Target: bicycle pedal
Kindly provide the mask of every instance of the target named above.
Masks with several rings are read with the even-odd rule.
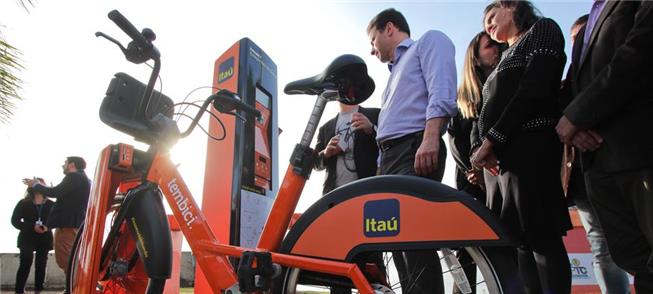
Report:
[[[111,261],[111,262],[108,268],[108,274],[111,276],[126,276],[129,271],[129,263],[126,261]]]
[[[239,283],[240,291],[245,292],[266,291],[270,290],[273,278],[281,273],[281,266],[272,263],[270,252],[266,252],[244,251],[239,263],[237,273]]]

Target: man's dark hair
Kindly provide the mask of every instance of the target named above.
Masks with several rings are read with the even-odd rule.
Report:
[[[410,36],[410,31],[409,26],[404,16],[398,11],[393,8],[390,8],[382,11],[373,18],[369,23],[367,29],[368,35],[373,29],[380,30],[384,30],[388,22],[392,22],[399,30],[406,33]]]
[[[86,164],[85,160],[81,157],[75,156],[69,156],[71,157],[67,157],[66,160],[69,163],[73,163],[77,169],[77,170],[82,171],[86,168]]]
[[[485,17],[492,8],[508,8],[513,10],[513,21],[519,32],[523,32],[527,30],[536,22],[541,18],[539,10],[537,10],[531,2],[526,0],[520,1],[500,0],[496,0],[485,8],[484,12]]]
[[[586,14],[580,17],[573,23],[572,28],[577,26],[581,26],[585,25],[588,21],[589,17],[589,14]]]

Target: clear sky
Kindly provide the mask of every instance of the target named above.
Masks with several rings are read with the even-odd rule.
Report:
[[[0,1],[0,26],[5,39],[22,50],[25,69],[19,74],[25,82],[20,93],[26,100],[18,102],[12,122],[0,126],[0,150],[3,166],[0,170],[1,204],[0,233],[4,241],[0,243],[0,252],[17,252],[15,241],[18,232],[8,222],[16,202],[23,197],[25,187],[20,180],[25,177],[39,176],[56,185],[63,177],[60,167],[66,156],[77,155],[84,157],[88,163],[87,174],[92,177],[99,151],[106,145],[121,142],[138,144],[129,137],[100,123],[98,109],[112,75],[116,72],[125,72],[145,82],[150,68],[127,63],[115,45],[93,36],[96,31],[102,31],[126,43],[128,39],[106,16],[111,9],[118,9],[139,28],[151,27],[157,35],[156,45],[162,53],[162,91],[178,103],[196,87],[211,86],[213,63],[221,53],[241,38],[248,37],[260,46],[277,63],[279,90],[289,82],[320,73],[333,58],[346,53],[355,54],[364,58],[378,88],[363,106],[380,107],[380,95],[388,78],[388,68],[369,54],[370,48],[365,28],[369,20],[381,10],[391,7],[398,9],[407,17],[414,39],[430,29],[439,29],[451,38],[456,47],[457,68],[460,74],[463,56],[470,39],[481,29],[482,11],[488,1],[195,1],[95,1],[67,0],[63,1],[40,1],[27,13],[13,1]],[[285,171],[292,148],[299,139],[315,99],[308,96],[288,96],[279,91],[279,127],[284,130],[280,137],[280,167]],[[191,137],[178,143],[172,155],[197,201],[201,201],[207,136],[197,130]],[[591,0],[579,1],[534,1],[542,14],[557,21],[566,35],[575,18],[589,11]],[[314,171],[297,210],[303,211],[320,197],[324,173]],[[444,183],[453,185],[454,164],[449,158]],[[323,122],[335,115],[337,108],[336,104],[328,106]],[[190,101],[204,99],[210,93],[206,90],[195,92]]]

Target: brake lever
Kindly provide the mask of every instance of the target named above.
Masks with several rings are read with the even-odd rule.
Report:
[[[145,62],[154,57],[158,57],[158,52],[153,46],[149,49],[145,49],[138,47],[135,41],[131,41],[126,48],[118,41],[102,32],[95,32],[96,37],[102,37],[117,45],[120,48],[127,60],[133,63],[138,64]],[[152,30],[148,28],[144,28],[142,33],[145,37],[147,41],[151,43],[152,41],[156,39],[156,36]]]
[[[118,41],[110,36],[109,36],[102,32],[96,32],[95,35],[97,37],[102,37],[113,43],[117,45],[126,56],[127,53],[127,49]]]

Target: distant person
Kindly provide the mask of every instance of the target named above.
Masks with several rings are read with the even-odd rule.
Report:
[[[45,277],[48,253],[53,247],[53,237],[52,232],[46,224],[49,218],[54,203],[28,186],[24,199],[20,200],[15,207],[11,218],[11,222],[14,227],[20,231],[17,242],[17,246],[20,250],[19,267],[16,274],[15,289],[15,293],[25,293],[24,290],[30,271],[31,266],[34,259],[34,252],[36,252],[35,265],[35,274],[34,291],[38,293],[43,290],[43,285]],[[37,181],[43,184],[43,180],[39,178]]]
[[[630,284],[628,278],[627,273],[616,265],[611,257],[605,235],[597,217],[590,203],[586,190],[583,175],[580,164],[580,156],[577,156],[578,152],[572,145],[565,145],[565,150],[563,159],[563,185],[568,199],[572,200],[575,204],[592,251],[592,263],[597,283],[604,294],[625,294],[630,293]],[[573,70],[569,69],[562,88],[563,107],[567,106],[572,98],[571,84],[573,79]],[[575,21],[571,29],[571,35],[572,45],[575,45],[575,40],[580,30],[586,25],[589,15],[586,14]],[[572,56],[572,60],[576,60],[577,57]],[[572,50],[572,52],[578,52],[578,50]]]
[[[90,190],[91,183],[84,171],[86,167],[86,163],[83,158],[75,156],[67,157],[62,167],[65,175],[61,183],[54,187],[48,187],[38,182],[31,179],[23,179],[24,183],[33,188],[34,191],[40,193],[49,197],[57,199],[46,225],[51,229],[55,229],[54,236],[55,257],[58,266],[67,274],[68,272],[68,261],[75,238],[80,226],[84,221]]]
[[[482,104],[482,87],[488,77],[500,60],[503,49],[502,45],[492,40],[486,32],[479,32],[471,41],[467,48],[463,68],[463,79],[457,93],[457,101],[459,112],[451,121],[448,128],[450,149],[457,166],[456,173],[456,189],[466,192],[484,204],[486,200],[483,171],[473,168],[470,162],[471,144],[470,137],[474,122],[478,117]],[[472,285],[476,280],[476,268],[469,254],[464,250],[460,250],[457,255],[462,265],[470,264],[464,268],[465,274]],[[454,293],[461,293],[459,288],[454,285]],[[472,293],[475,293],[476,288],[472,286]]]
[[[499,217],[504,227],[518,239],[517,256],[519,271],[524,282],[526,293],[571,293],[571,273],[569,260],[562,238],[572,227],[560,179],[560,166],[563,148],[555,133],[555,124],[560,116],[559,93],[566,57],[564,51],[564,37],[557,23],[552,19],[540,17],[530,1],[503,1],[495,0],[485,9],[483,21],[485,30],[495,41],[509,44],[494,72],[485,81],[483,92],[483,106],[473,133],[472,149],[476,150],[471,161],[475,167],[485,169],[485,180],[488,207]]]
[[[315,170],[327,170],[323,188],[323,195],[336,188],[353,181],[375,175],[377,170],[378,147],[375,139],[379,108],[364,108],[358,105],[350,105],[339,103],[340,111],[338,115],[324,124],[319,128],[315,150],[318,154]]]
[[[404,16],[397,10],[391,8],[381,11],[368,23],[367,32],[371,47],[371,54],[376,56],[382,63],[387,63],[390,71],[390,77],[381,98],[382,102],[376,138],[381,150],[380,173],[384,175],[398,175],[419,176],[440,182],[443,176],[446,158],[446,150],[443,137],[448,121],[457,113],[456,102],[456,83],[455,48],[450,38],[441,31],[433,30],[427,31],[417,40],[411,39],[408,23]],[[423,250],[392,253],[404,293],[443,293],[443,285],[440,262],[436,251]],[[418,275],[410,274],[422,272]]]
[[[604,232],[612,259],[618,266],[634,275],[634,285],[637,293],[653,293],[653,188],[653,138],[650,133],[653,128],[653,35],[653,1],[596,1],[592,2],[587,25],[578,33],[572,58],[572,100],[564,110],[556,129],[562,143],[573,145],[579,150],[588,196]]]

